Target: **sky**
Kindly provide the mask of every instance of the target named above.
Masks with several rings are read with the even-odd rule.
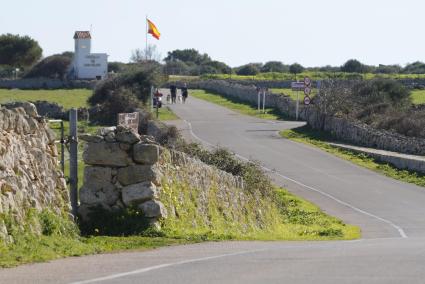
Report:
[[[425,4],[424,0],[307,0],[301,1],[275,0],[91,0],[0,0],[0,34],[9,33],[29,36],[38,41],[43,50],[43,55],[47,56],[65,51],[74,51],[73,35],[76,30],[92,30],[92,52],[106,52],[109,56],[109,61],[128,62],[134,48],[145,48],[145,20],[146,16],[155,23],[161,34],[161,39],[157,40],[149,35],[148,44],[155,44],[160,54],[165,57],[168,51],[178,49],[193,48],[233,67],[252,62],[264,62],[275,60],[288,64],[296,62],[308,67],[329,65],[340,66],[349,59],[354,58],[371,65],[386,64],[398,64],[403,65],[416,61],[425,61],[425,37],[423,33]]]

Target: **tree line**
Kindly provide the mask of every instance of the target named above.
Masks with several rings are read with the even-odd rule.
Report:
[[[375,66],[363,64],[358,59],[350,59],[340,66],[305,67],[298,63],[288,64],[278,61],[269,61],[265,63],[250,63],[235,67],[231,67],[225,63],[211,58],[208,54],[202,53],[195,49],[178,49],[168,52],[166,58],[161,58],[154,45],[150,45],[145,49],[137,49],[132,52],[130,63],[110,62],[108,66],[108,72],[117,73],[135,67],[132,65],[148,62],[160,66],[166,75],[193,75],[216,74],[232,74],[253,76],[262,73],[269,73],[269,72],[298,74],[304,71],[336,72],[353,73],[398,74],[425,74],[425,63],[419,61],[408,64],[403,67],[399,65],[381,65]],[[42,58],[42,49],[37,41],[27,36],[4,34],[0,36],[0,78],[17,76],[19,71],[20,77],[43,77],[65,79],[73,57],[73,52],[65,52]]]

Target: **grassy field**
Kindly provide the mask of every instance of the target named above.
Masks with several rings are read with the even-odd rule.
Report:
[[[391,165],[378,162],[364,154],[360,154],[345,150],[340,149],[332,146],[325,142],[334,142],[328,134],[324,132],[311,129],[308,125],[303,127],[290,130],[280,131],[282,137],[298,142],[314,146],[334,155],[379,173],[395,179],[425,187],[425,175],[417,172],[398,169]]]
[[[66,109],[83,107],[87,107],[87,100],[92,93],[92,91],[87,89],[57,90],[12,90],[0,89],[0,104],[15,101],[32,101],[43,100],[51,102],[55,102],[61,105]]]
[[[222,106],[243,114],[252,116],[264,119],[273,120],[277,120],[287,118],[270,108],[266,108],[265,111],[267,113],[259,113],[257,107],[257,106],[250,105],[245,102],[239,101],[235,99],[229,98],[216,94],[209,93],[203,90],[191,90],[190,95],[196,98],[202,99]]]
[[[421,104],[425,104],[425,90],[412,90],[411,98],[412,98],[413,103],[417,105]]]

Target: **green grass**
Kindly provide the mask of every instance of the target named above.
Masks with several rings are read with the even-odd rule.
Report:
[[[13,245],[3,246],[0,243],[0,267],[11,267],[26,263],[43,262],[55,259],[72,256],[79,256],[103,253],[112,252],[118,252],[126,250],[135,251],[141,251],[166,246],[193,243],[193,240],[181,239],[162,237],[145,237],[141,236],[113,237],[103,236],[70,238],[63,236],[26,236],[25,239],[20,241]]]
[[[278,94],[283,94],[289,96],[292,100],[296,101],[297,99],[297,91],[293,91],[292,89],[280,88],[270,88],[272,89],[268,89],[273,93]],[[304,96],[305,96],[303,91],[298,91],[298,97],[300,102],[303,102],[304,100]],[[317,89],[312,89],[312,91],[310,95],[310,98],[314,97],[317,93]]]
[[[185,244],[204,241],[241,240],[344,240],[360,238],[360,231],[358,227],[350,225],[346,225],[340,220],[324,213],[316,206],[282,189],[276,189],[276,194],[273,202],[264,199],[254,200],[248,200],[242,211],[231,211],[209,195],[207,215],[202,216],[208,218],[207,223],[199,213],[194,195],[197,191],[189,190],[189,186],[180,184],[171,186],[167,184],[161,192],[161,199],[165,205],[172,203],[179,214],[178,217],[172,216],[162,221],[163,230],[159,232],[154,230],[148,231],[144,234],[132,236],[92,236],[84,237],[80,236],[77,227],[66,216],[44,211],[35,217],[30,214],[26,221],[20,224],[26,227],[21,229],[20,225],[11,225],[10,216],[0,214],[0,221],[5,221],[9,232],[12,232],[14,243],[7,244],[0,240],[0,267],[11,267],[25,263],[40,262],[71,256],[79,256],[109,252],[118,252],[126,250],[141,251],[165,246]],[[41,227],[43,234],[38,236],[27,232],[29,226]],[[254,211],[259,207],[264,208],[263,212],[259,215]],[[259,227],[259,218],[262,220]]]
[[[179,119],[177,115],[175,115],[169,107],[163,105],[162,108],[159,108],[158,115],[158,119],[161,121],[166,121],[175,120]],[[153,117],[156,117],[156,109],[154,109],[153,112]]]
[[[411,95],[412,100],[413,104],[419,105],[420,104],[425,104],[425,90],[412,90]]]
[[[275,189],[275,194],[270,199],[266,197],[256,198],[247,193],[242,208],[235,208],[231,206],[225,206],[215,187],[211,187],[208,191],[208,203],[207,212],[203,211],[202,200],[196,195],[200,192],[186,184],[163,182],[163,187],[160,194],[160,199],[168,209],[173,208],[178,214],[172,214],[163,220],[162,227],[167,236],[185,237],[189,236],[196,239],[209,240],[331,240],[354,239],[360,236],[359,228],[351,225],[346,225],[340,220],[324,213],[316,206],[279,188]],[[261,207],[261,214],[257,209]]]
[[[332,142],[332,139],[326,132],[314,130],[307,126],[302,127],[290,130],[284,130],[280,133],[282,137],[290,139],[294,141],[314,146],[343,159],[347,160],[353,163],[389,177],[405,182],[414,184],[420,186],[425,187],[425,175],[417,172],[405,170],[400,170],[389,164],[378,162],[364,154],[355,153],[347,150],[343,150],[328,144],[327,142]]]
[[[207,101],[230,109],[243,114],[252,116],[264,119],[272,120],[289,119],[282,114],[271,108],[266,108],[265,111],[267,113],[258,113],[257,106],[250,105],[246,102],[241,101],[231,98],[226,97],[216,94],[209,93],[203,90],[191,90],[190,95],[196,98],[202,99]]]
[[[92,93],[92,90],[84,89],[73,89],[69,90],[65,89],[53,90],[12,90],[0,89],[0,104],[15,101],[32,101],[43,100],[57,103],[61,105],[66,109],[83,107],[87,107],[87,100]]]

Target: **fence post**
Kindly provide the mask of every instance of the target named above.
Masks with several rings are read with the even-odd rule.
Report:
[[[70,154],[70,198],[72,210],[72,214],[74,215],[74,219],[77,215],[78,205],[78,148],[77,125],[77,110],[74,108],[69,111],[69,126],[70,124],[69,132]]]
[[[65,149],[64,130],[64,123],[62,119],[60,123],[61,129],[61,141],[60,139],[61,147],[61,169],[63,174],[65,174],[65,162],[64,153]]]

